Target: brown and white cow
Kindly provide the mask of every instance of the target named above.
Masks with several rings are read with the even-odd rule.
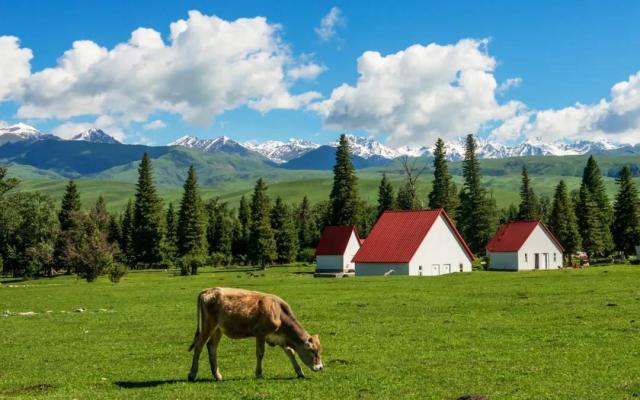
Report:
[[[265,349],[265,342],[272,346],[281,346],[289,358],[298,377],[305,377],[296,359],[295,352],[312,371],[320,371],[323,367],[321,359],[321,347],[318,335],[312,336],[300,325],[288,304],[280,298],[274,295],[232,288],[209,288],[200,292],[197,302],[197,328],[194,340],[189,350],[194,349],[192,366],[188,377],[189,381],[194,381],[197,376],[200,352],[206,343],[212,373],[215,380],[222,380],[217,363],[217,347],[223,334],[232,339],[238,339],[252,337],[256,337],[256,354],[257,360],[255,373],[258,378],[262,378],[262,361]]]

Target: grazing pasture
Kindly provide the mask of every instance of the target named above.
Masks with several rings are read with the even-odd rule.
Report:
[[[393,277],[314,279],[308,266],[292,266],[259,271],[241,267],[222,270],[205,269],[199,276],[181,277],[165,271],[131,272],[116,286],[104,278],[90,284],[70,276],[21,282],[5,279],[0,288],[0,398],[91,398],[342,399],[392,398],[451,399],[474,394],[496,399],[634,399],[640,395],[640,267],[625,266],[593,267],[587,269],[512,273],[478,272],[425,278]],[[198,382],[186,382],[192,355],[187,349],[193,337],[196,321],[196,297],[200,289],[213,286],[232,286],[275,293],[287,300],[308,332],[321,335],[325,369],[317,374],[305,369],[307,379],[297,379],[281,349],[267,347],[263,380],[254,379],[255,341],[222,339],[219,349],[219,364],[224,382],[212,382],[204,352]]]

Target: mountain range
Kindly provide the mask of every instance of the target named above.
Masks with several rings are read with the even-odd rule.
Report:
[[[291,139],[287,141],[246,142],[242,143],[225,136],[208,139],[203,139],[192,136],[184,136],[166,146],[150,146],[123,144],[102,130],[93,128],[73,135],[70,139],[64,140],[57,136],[44,133],[31,126],[21,123],[0,129],[0,162],[26,165],[69,177],[99,174],[109,169],[135,163],[145,151],[156,157],[168,156],[173,160],[180,160],[180,165],[186,164],[198,154],[209,156],[203,164],[215,163],[216,168],[224,167],[224,171],[216,171],[215,174],[228,174],[234,171],[249,171],[245,167],[251,163],[251,172],[279,170],[331,170],[335,162],[335,142],[323,145],[300,139]],[[538,156],[563,156],[593,154],[622,155],[640,155],[640,146],[617,145],[604,141],[581,141],[573,143],[547,143],[540,139],[533,139],[517,145],[507,146],[478,137],[478,157],[483,160]],[[391,166],[398,157],[432,157],[431,147],[393,147],[382,143],[370,137],[359,137],[348,135],[354,165],[357,169]],[[464,138],[459,138],[446,143],[447,158],[452,161],[462,160],[464,153]],[[179,181],[180,177],[174,173],[170,181]],[[181,148],[190,152],[179,152]],[[171,174],[171,166],[166,170]]]

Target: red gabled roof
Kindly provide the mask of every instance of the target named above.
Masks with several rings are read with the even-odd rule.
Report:
[[[404,211],[385,211],[379,218],[363,245],[353,258],[353,262],[366,263],[406,263],[410,261],[436,220],[442,215],[468,256],[473,260],[474,256],[443,208],[434,210]]]
[[[355,226],[326,226],[323,230],[321,238],[316,248],[316,255],[343,255],[348,244],[352,232],[355,232],[356,238],[360,244],[359,236]]]
[[[542,221],[516,221],[504,225],[500,228],[486,247],[486,250],[492,252],[516,252],[520,249],[537,226],[540,225],[558,247],[564,252],[564,248]]]

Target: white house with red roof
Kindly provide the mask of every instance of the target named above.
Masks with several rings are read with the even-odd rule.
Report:
[[[361,246],[362,240],[359,236],[355,226],[326,226],[323,230],[321,238],[316,248],[316,273],[350,273],[354,271],[354,266],[352,259]]]
[[[443,208],[433,210],[403,211],[387,211],[382,214],[372,229],[366,240],[353,259],[355,266],[356,276],[389,275],[433,276],[457,272],[471,272],[474,255]]]
[[[503,225],[488,244],[486,248],[489,259],[489,268],[495,270],[512,270],[516,271],[544,269],[557,269],[562,267],[564,248],[544,223],[540,221],[518,221]]]

